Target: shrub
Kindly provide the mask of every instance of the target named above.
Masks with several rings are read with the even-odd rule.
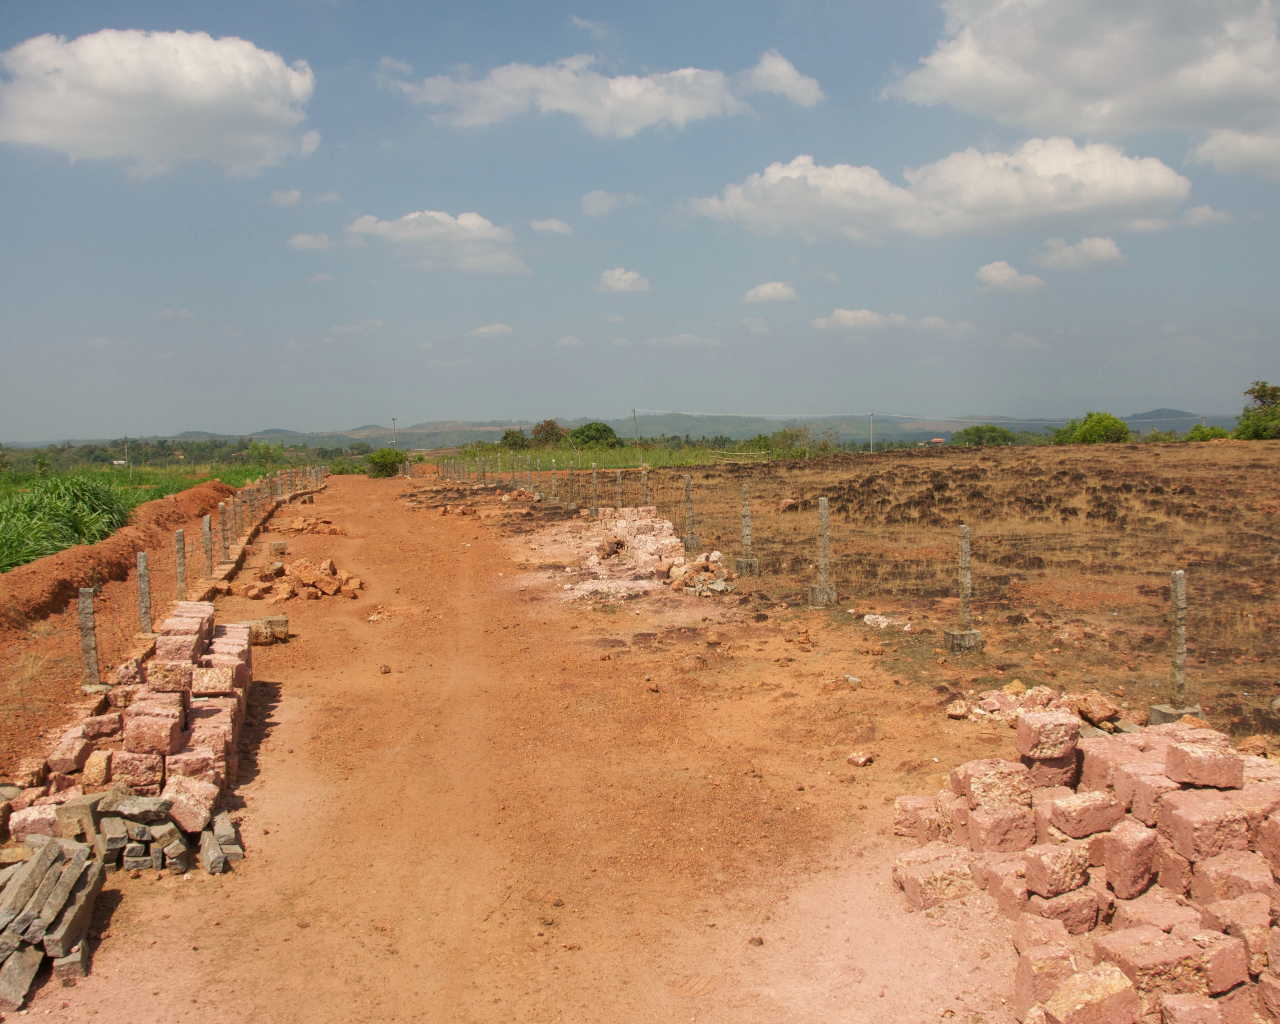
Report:
[[[1182,440],[1187,441],[1205,441],[1217,438],[1224,438],[1229,436],[1228,432],[1220,426],[1207,426],[1200,424],[1195,424]]]
[[[0,572],[6,572],[15,567],[75,545],[94,543],[105,539],[127,522],[132,502],[109,482],[83,477],[57,478],[46,477],[37,480],[28,491],[13,493],[0,502]]]
[[[1244,408],[1233,436],[1244,439],[1265,439],[1280,438],[1280,386],[1273,386],[1264,381],[1255,381],[1251,387],[1243,393],[1253,399],[1253,404]]]
[[[558,445],[570,432],[563,428],[553,419],[547,419],[532,427],[532,438],[534,443],[540,446]]]
[[[1018,439],[1017,434],[1007,428],[991,424],[985,424],[968,427],[951,435],[950,445],[990,446],[1015,444]]]
[[[372,478],[383,478],[395,476],[399,471],[406,459],[405,453],[393,448],[382,448],[365,456],[365,460],[367,467],[367,475]]]
[[[504,449],[524,449],[531,446],[530,439],[526,436],[521,428],[507,428],[499,442],[499,446]]]
[[[363,465],[346,459],[337,459],[328,465],[328,470],[331,475],[350,475],[363,473],[364,469]]]
[[[612,427],[605,423],[596,421],[585,424],[571,431],[569,435],[571,441],[579,445],[612,448],[622,447],[622,443],[618,438]]]
[[[1054,431],[1053,442],[1059,444],[1078,444],[1123,443],[1133,440],[1131,431],[1127,423],[1111,414],[1103,412],[1088,412],[1083,421],[1072,419],[1063,428]]]

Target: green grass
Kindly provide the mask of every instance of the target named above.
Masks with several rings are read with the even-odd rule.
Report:
[[[133,509],[140,504],[183,491],[213,478],[239,488],[273,471],[263,466],[190,466],[181,471],[135,467],[132,472],[116,467],[84,470],[62,476],[0,473],[0,573],[77,544],[95,543],[105,539],[126,523]]]

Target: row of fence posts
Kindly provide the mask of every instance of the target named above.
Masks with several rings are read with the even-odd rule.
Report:
[[[281,470],[239,490],[218,506],[219,530],[223,562],[230,562],[230,536],[237,538],[247,535],[250,523],[259,523],[269,502],[304,491],[319,489],[327,473],[323,467],[305,467],[301,469]],[[84,667],[84,685],[101,685],[101,677],[98,662],[94,604],[95,587],[79,588],[78,603],[78,623]],[[147,551],[137,551],[136,558],[139,599],[139,633],[146,635],[154,634],[150,582]],[[175,592],[184,600],[188,592],[186,569],[186,543],[184,530],[178,529],[174,533],[175,555]],[[201,520],[206,579],[213,578],[214,560],[212,517],[206,513]]]
[[[1180,569],[1171,573],[1171,604],[1172,664],[1169,713],[1199,710],[1183,708],[1186,698],[1186,609],[1185,572]],[[972,628],[971,609],[972,587],[969,526],[963,523],[959,528],[957,569],[958,578],[960,630],[943,631],[947,649],[957,653],[982,649],[981,632]],[[825,496],[818,499],[819,521],[817,583],[809,586],[809,605],[816,608],[829,607],[837,604],[837,592],[830,579],[829,502]],[[749,484],[742,485],[742,556],[735,559],[735,570],[741,576],[759,576],[759,558],[752,557],[752,541]],[[687,551],[699,549],[702,541],[695,531],[692,476],[686,473],[683,477],[685,493],[685,524],[682,539]],[[442,478],[457,481],[469,481],[471,472],[467,458],[442,460],[437,464]],[[476,481],[483,485],[488,474],[493,474],[492,457],[483,457],[474,462]],[[596,464],[592,463],[592,515],[598,511],[598,481]],[[574,463],[568,462],[569,493],[566,508],[574,511]],[[648,506],[648,469],[641,468],[641,507]],[[542,469],[540,457],[536,463],[537,484],[535,489],[531,476],[525,477],[530,487],[541,499]],[[558,503],[556,462],[551,460],[551,502]],[[622,508],[622,469],[616,470],[616,507]],[[513,451],[510,456],[511,482],[514,487],[518,456]],[[502,455],[499,451],[496,471],[500,483]]]

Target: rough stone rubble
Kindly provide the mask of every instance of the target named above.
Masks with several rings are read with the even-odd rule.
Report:
[[[0,785],[0,842],[0,900],[0,1009],[18,1009],[45,956],[53,957],[55,977],[83,976],[88,964],[87,931],[104,874],[120,870],[164,870],[181,875],[197,864],[215,875],[245,855],[233,820],[218,807],[238,777],[238,749],[252,677],[251,641],[275,638],[288,627],[279,620],[217,626],[211,603],[179,601],[152,641],[118,668],[114,683],[91,695],[79,722],[52,738],[47,758],[22,761],[10,784]]]
[[[1081,718],[1065,710],[1024,711],[1017,719],[1018,762],[979,760],[960,765],[951,772],[950,787],[933,796],[902,796],[896,801],[895,832],[920,844],[894,862],[893,879],[916,910],[970,897],[984,889],[1009,923],[1018,957],[1013,1000],[1016,1017],[1027,1024],[1138,1024],[1251,1024],[1258,1019],[1280,1020],[1280,929],[1272,927],[1280,896],[1273,872],[1280,871],[1280,764],[1230,749],[1228,737],[1193,719],[1124,733],[1080,738]],[[1071,938],[1090,934],[1088,944]]]

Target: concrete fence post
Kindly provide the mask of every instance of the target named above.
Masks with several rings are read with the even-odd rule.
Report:
[[[641,507],[647,507],[649,504],[648,481],[648,469],[642,467],[641,472]]]
[[[1182,708],[1186,702],[1186,619],[1187,607],[1184,569],[1171,572],[1172,638],[1171,702],[1175,708]]]
[[[735,559],[735,570],[739,575],[755,577],[759,575],[759,560],[751,555],[751,525],[748,484],[744,483],[742,498],[742,537],[743,557]]]
[[[690,474],[684,474],[685,494],[685,534],[682,538],[686,551],[699,550],[701,546],[699,537],[694,530],[694,520],[692,490],[692,478]]]
[[[530,453],[525,453],[525,476],[526,488],[531,491],[533,490],[532,461],[532,457]]]
[[[205,579],[211,579],[213,574],[213,552],[211,522],[211,516],[206,514],[202,519],[202,536],[205,559]]]
[[[536,498],[541,501],[543,494],[543,481],[540,455],[536,460],[536,483],[534,489]]]
[[[221,540],[222,561],[229,561],[230,557],[227,513],[226,504],[219,501],[219,520]]]
[[[809,605],[816,608],[827,607],[836,604],[836,589],[830,582],[829,559],[829,505],[827,497],[820,497],[819,502],[819,529],[818,584],[809,586]]]
[[[574,480],[574,464],[573,460],[569,460],[568,465],[568,496],[566,506],[567,511],[576,511]]]
[[[557,488],[557,467],[556,458],[551,458],[551,501],[554,503],[558,501]]]
[[[598,516],[599,512],[598,489],[598,481],[597,464],[593,462],[591,465],[592,475],[592,506],[590,512],[591,517]]]
[[[83,686],[101,686],[101,679],[98,662],[95,626],[94,605],[94,587],[79,588],[78,618],[84,669]]]
[[[153,633],[153,627],[151,611],[151,599],[147,555],[145,551],[136,552],[139,593],[139,613],[140,633]]]
[[[615,507],[619,509],[623,508],[622,479],[622,469],[616,469],[616,500]]]
[[[970,540],[969,527],[962,524],[959,529],[958,574],[960,630],[944,629],[944,647],[947,652],[959,655],[969,652],[979,652],[985,647],[981,632],[971,627],[971,609]]]
[[[176,586],[178,600],[183,601],[187,600],[186,556],[185,537],[183,529],[177,529],[175,533],[175,564]]]

